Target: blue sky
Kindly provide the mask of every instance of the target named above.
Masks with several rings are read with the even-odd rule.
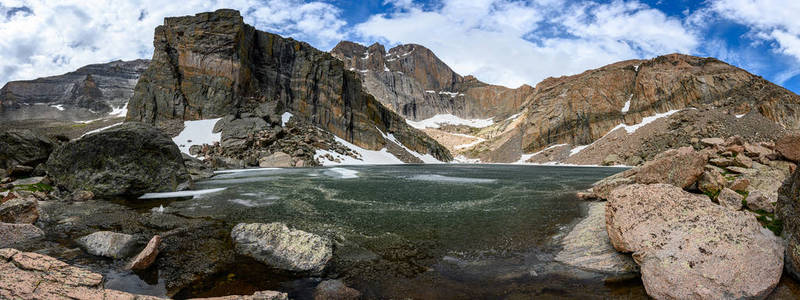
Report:
[[[303,40],[322,50],[330,50],[339,40],[351,40],[367,44],[379,42],[389,47],[403,43],[417,43],[432,49],[440,58],[462,75],[473,74],[483,81],[515,87],[524,84],[534,85],[546,77],[574,74],[621,60],[652,57],[663,54],[678,52],[701,56],[713,56],[766,78],[795,92],[800,92],[800,0],[714,0],[698,1],[676,0],[585,1],[565,0],[439,0],[433,1],[387,0],[346,1],[342,0],[232,0],[167,2],[152,0],[118,1],[104,0],[92,1],[0,0],[0,60],[0,85],[10,80],[28,79],[67,72],[87,64],[122,59],[149,58],[152,54],[152,36],[154,27],[162,23],[164,17],[192,14],[224,7],[241,10],[246,21],[258,28]]]

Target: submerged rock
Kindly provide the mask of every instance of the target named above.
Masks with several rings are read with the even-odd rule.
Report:
[[[0,247],[5,247],[39,238],[44,236],[44,232],[37,227],[31,224],[22,224],[0,223]]]
[[[359,299],[362,294],[358,291],[345,285],[341,280],[325,280],[316,287],[314,291],[314,300],[352,300]]]
[[[783,265],[783,243],[770,231],[761,227],[753,215],[745,212],[729,210],[713,203],[704,195],[691,194],[675,186],[663,184],[643,185],[637,184],[617,189],[611,194],[606,209],[607,230],[612,243],[617,250],[624,252],[633,252],[633,257],[641,267],[642,279],[648,294],[657,299],[758,299],[766,297],[778,283]]]
[[[234,240],[237,253],[252,257],[261,262],[274,267],[291,271],[302,271],[319,272],[323,270],[326,264],[332,258],[332,245],[329,239],[310,233],[299,230],[289,229],[285,224],[279,223],[262,224],[258,223],[248,224],[242,223],[235,226],[231,232],[231,236]]]
[[[630,255],[617,252],[612,245],[605,228],[605,210],[606,202],[589,203],[589,209],[587,217],[577,224],[572,230],[562,241],[562,249],[554,259],[560,262],[586,270],[616,276],[638,275],[638,266],[633,260]]]
[[[77,242],[89,253],[93,255],[108,257],[117,259],[126,257],[132,254],[136,242],[133,236],[126,234],[119,233],[108,231],[99,231],[78,239]]]
[[[90,191],[97,197],[124,196],[135,196],[150,192],[169,192],[188,187],[190,179],[185,167],[180,150],[171,139],[154,127],[142,123],[130,122],[96,133],[90,134],[67,144],[55,150],[47,163],[48,173],[57,185],[69,191],[85,190]]]

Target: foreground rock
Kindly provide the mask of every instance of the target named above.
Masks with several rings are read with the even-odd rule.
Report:
[[[783,266],[783,243],[769,231],[761,227],[754,217],[748,213],[729,210],[713,203],[706,196],[689,193],[675,186],[665,184],[645,185],[635,184],[614,190],[611,194],[606,209],[607,231],[614,247],[621,252],[633,252],[633,257],[641,267],[642,279],[648,294],[657,299],[760,299],[766,297],[778,283]]]
[[[795,171],[790,178],[786,180],[779,190],[776,211],[776,216],[783,221],[783,236],[787,242],[785,257],[786,272],[798,280],[800,280],[800,171]]]
[[[331,241],[326,238],[310,233],[299,230],[289,229],[285,224],[279,223],[262,224],[258,223],[248,224],[241,223],[235,226],[231,232],[231,236],[235,243],[236,252],[242,255],[250,256],[261,262],[274,267],[291,271],[302,271],[319,272],[323,270],[326,264],[332,258],[332,248]]]
[[[126,267],[126,269],[135,270],[143,270],[148,268],[155,260],[159,253],[159,247],[161,243],[161,237],[157,235],[150,240],[146,246],[138,255],[134,257],[131,261]]]
[[[611,244],[605,226],[605,202],[589,203],[588,216],[574,227],[562,242],[563,249],[558,253],[555,259],[560,262],[586,270],[616,276],[638,275],[638,266],[633,260],[630,255],[617,252]]]
[[[188,186],[190,178],[186,170],[181,152],[171,139],[152,126],[141,123],[130,122],[96,133],[88,135],[73,141],[54,151],[47,163],[48,173],[57,185],[69,191],[85,190],[91,192],[97,197],[126,196],[135,196],[150,192],[164,192],[175,191]]]
[[[289,300],[288,294],[275,291],[260,291],[250,295],[238,295],[218,297],[206,298],[194,298],[197,300]]]
[[[789,134],[777,140],[775,144],[775,150],[784,157],[789,160],[796,162],[800,162],[800,134]]]
[[[125,234],[107,231],[100,231],[81,238],[77,242],[89,253],[93,255],[101,256],[119,259],[129,256],[132,252],[136,242],[133,236]]]
[[[31,224],[22,224],[0,223],[0,247],[5,247],[39,238],[43,236],[44,232],[37,227]]]

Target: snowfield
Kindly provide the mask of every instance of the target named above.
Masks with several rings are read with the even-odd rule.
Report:
[[[181,152],[192,155],[189,152],[189,148],[194,145],[203,145],[205,144],[212,145],[216,142],[219,142],[221,138],[221,133],[212,133],[213,129],[216,124],[221,118],[212,119],[191,121],[184,121],[184,128],[182,132],[172,140],[178,145]]]
[[[494,124],[493,118],[485,119],[464,119],[451,114],[440,114],[428,119],[418,121],[406,120],[406,123],[413,127],[418,129],[431,128],[440,128],[441,125],[449,124],[450,125],[464,125],[472,127],[481,128],[487,127]]]

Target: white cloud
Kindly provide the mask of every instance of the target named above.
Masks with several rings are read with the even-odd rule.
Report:
[[[259,28],[309,42],[320,47],[330,47],[343,38],[345,22],[340,19],[341,11],[333,5],[321,2],[306,2],[299,0],[274,0],[160,1],[156,0],[128,1],[101,0],[95,1],[73,0],[54,1],[40,0],[0,0],[0,54],[0,87],[8,80],[30,79],[72,71],[84,65],[122,59],[150,58],[152,54],[152,44],[154,28],[163,23],[163,17],[189,15],[221,8],[233,8],[241,11],[246,22]],[[25,7],[32,13],[19,12],[9,16],[10,9]]]
[[[698,40],[694,33],[684,27],[681,21],[635,1],[616,1],[604,4],[594,3],[570,4],[566,1],[554,0],[528,2],[504,0],[469,1],[447,0],[431,9],[408,3],[398,6],[396,11],[372,17],[367,21],[354,27],[355,33],[367,42],[377,40],[390,43],[418,43],[430,48],[446,63],[461,74],[473,74],[485,81],[515,87],[525,83],[534,84],[547,77],[573,74],[624,59],[649,57],[674,52],[691,52],[698,46]]]
[[[777,51],[795,58],[800,62],[800,19],[798,15],[800,11],[800,1],[790,0],[714,0],[711,4],[709,9],[722,17],[747,26],[753,31],[749,36],[766,41],[773,41],[778,44]]]

